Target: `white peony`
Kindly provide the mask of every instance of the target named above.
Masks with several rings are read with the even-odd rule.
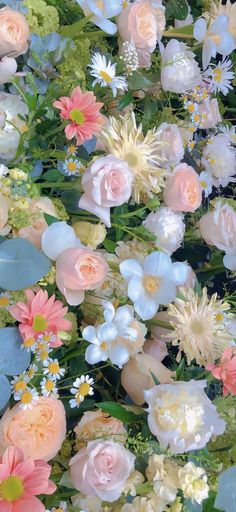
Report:
[[[224,187],[228,185],[228,183],[236,180],[232,177],[236,174],[236,157],[235,150],[232,144],[232,138],[225,133],[220,133],[211,137],[203,150],[202,163],[204,166],[206,171],[211,174],[214,179],[217,180],[217,184]]]
[[[162,499],[165,500],[169,503],[173,502],[176,497],[178,489],[178,471],[179,467],[176,461],[169,459],[164,455],[160,455],[154,454],[149,457],[148,465],[146,470],[146,474],[149,482],[153,484],[155,493]]]
[[[148,405],[148,422],[150,430],[157,438],[160,444],[160,448],[164,450],[169,446],[171,451],[176,454],[203,448],[213,436],[223,434],[226,424],[219,416],[215,406],[214,406],[205,393],[206,381],[204,380],[198,381],[192,380],[188,382],[179,381],[171,384],[164,384],[158,385],[144,392],[145,398]]]
[[[156,212],[151,212],[147,217],[143,224],[150,232],[156,235],[156,246],[170,254],[170,255],[178,249],[181,245],[183,240],[185,229],[185,225],[183,221],[184,217],[182,213],[177,212],[173,212],[170,208],[164,206],[159,208]]]
[[[183,496],[188,499],[199,504],[208,497],[209,489],[207,482],[207,477],[206,472],[203,468],[195,466],[192,462],[188,462],[184,467],[180,468],[178,472],[179,484],[180,489],[183,491]]]
[[[162,89],[178,93],[184,93],[198,85],[201,84],[202,80],[200,69],[194,55],[184,42],[182,43],[174,39],[171,39],[166,46],[160,45],[160,49],[162,57],[161,78]]]
[[[0,92],[0,160],[6,161],[11,160],[15,156],[18,146],[20,138],[20,132],[24,126],[24,120],[20,119],[19,115],[25,117],[28,113],[28,109],[27,105],[23,102],[20,96],[3,92]]]

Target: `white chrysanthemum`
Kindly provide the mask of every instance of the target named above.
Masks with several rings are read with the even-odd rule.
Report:
[[[6,93],[4,92],[0,92],[0,159],[6,160],[11,160],[15,156],[19,142],[20,138],[20,131],[23,132],[25,124],[23,120],[19,116],[25,117],[28,113],[28,109],[27,105],[23,102],[20,96]]]
[[[182,213],[177,212],[173,212],[170,208],[166,207],[161,207],[155,212],[151,212],[147,217],[143,224],[150,232],[156,235],[156,246],[161,249],[169,253],[170,255],[174,252],[180,247],[183,240],[185,229],[185,225],[183,221],[184,217]]]
[[[77,159],[69,158],[70,159],[66,159],[63,165],[63,169],[65,174],[69,176],[75,176],[79,175],[80,172],[82,167],[83,167],[81,162]]]
[[[228,95],[229,89],[233,89],[231,82],[234,78],[235,75],[233,71],[230,71],[232,67],[232,63],[231,60],[225,60],[218,63],[217,66],[213,67],[210,66],[205,72],[203,76],[210,80],[209,87],[211,92],[217,93],[221,92],[224,95]]]
[[[207,477],[205,469],[196,466],[192,462],[188,462],[184,467],[180,468],[178,472],[179,484],[180,488],[183,492],[184,498],[188,499],[201,505],[202,501],[208,497],[209,489],[207,482]]]
[[[146,470],[146,474],[149,482],[153,484],[154,490],[158,496],[169,503],[173,502],[176,497],[178,489],[178,471],[179,467],[176,461],[168,459],[165,455],[158,455],[154,454],[149,457],[148,465]]]
[[[150,430],[157,438],[160,444],[161,451],[165,449],[169,446],[171,451],[176,454],[199,449],[204,448],[213,435],[221,435],[225,429],[225,423],[219,416],[215,407],[204,392],[207,383],[203,380],[199,381],[192,380],[188,382],[179,381],[171,384],[164,384],[156,386],[147,391],[144,391],[145,399],[148,404],[148,422]]]
[[[168,308],[168,312],[173,330],[170,335],[172,344],[179,347],[179,352],[177,358],[178,362],[181,358],[181,351],[186,355],[188,364],[195,360],[198,365],[205,365],[211,363],[218,359],[227,347],[232,344],[232,334],[225,332],[224,317],[224,312],[230,309],[230,305],[221,300],[217,300],[217,293],[213,294],[210,299],[207,296],[207,288],[202,289],[202,296],[200,296],[190,288],[180,288],[181,298],[177,298],[174,304],[170,304]]]
[[[96,84],[100,84],[101,87],[111,87],[113,95],[115,98],[117,95],[118,89],[122,91],[127,90],[128,86],[125,78],[121,76],[116,76],[116,64],[112,64],[111,62],[106,60],[106,57],[98,53],[95,53],[92,58],[92,64],[88,66],[91,68],[91,74],[95,79],[92,84],[93,88]]]
[[[60,367],[60,366],[57,359],[53,359],[49,358],[48,360],[44,361],[43,365],[44,367],[43,374],[48,376],[49,379],[56,380],[60,380],[62,376],[63,377],[65,373],[65,369]]]
[[[224,187],[228,185],[231,182],[236,180],[232,177],[236,174],[236,156],[234,147],[232,145],[232,139],[224,133],[219,133],[219,134],[212,136],[208,141],[207,145],[204,147],[202,155],[202,163],[204,166],[206,171],[210,173],[217,180],[218,184]]]

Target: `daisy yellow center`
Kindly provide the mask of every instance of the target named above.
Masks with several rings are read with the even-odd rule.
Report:
[[[188,105],[188,112],[193,113],[195,109],[194,105],[193,104],[189,104],[191,105]]]
[[[21,401],[23,404],[27,404],[31,403],[33,396],[31,392],[27,390],[27,391],[24,392],[21,397]]]
[[[7,478],[7,479],[0,483],[0,500],[1,502],[1,498],[6,501],[9,502],[13,502],[17,500],[22,496],[24,492],[23,483],[21,479],[19,477],[15,476],[11,476]]]
[[[44,317],[41,315],[36,314],[34,317],[32,327],[36,332],[41,332],[47,329],[47,323]]]
[[[75,162],[69,162],[67,165],[68,170],[71,172],[77,171],[76,170],[77,167]]]
[[[143,281],[144,285],[145,288],[147,292],[153,294],[157,292],[160,287],[160,278],[152,276],[145,276]]]
[[[27,374],[30,379],[34,377],[35,373],[35,370],[34,369],[30,369],[27,373]]]
[[[24,341],[24,346],[27,348],[29,348],[33,346],[35,342],[35,339],[32,337]]]
[[[49,354],[50,353],[46,350],[44,350],[40,353],[40,357],[41,361],[42,361],[48,358]]]
[[[220,69],[218,68],[217,68],[213,70],[213,74],[215,82],[219,82],[217,83],[221,82],[222,78],[222,73]]]
[[[48,367],[48,368],[50,372],[50,373],[54,374],[58,373],[58,372],[60,369],[60,367],[58,363],[54,362],[52,363],[50,363]]]
[[[43,341],[47,343],[50,341],[51,337],[50,335],[44,335],[43,337]]]
[[[9,304],[9,299],[6,297],[1,297],[0,300],[0,307],[7,307]]]
[[[59,507],[60,508],[55,509],[55,512],[64,512],[64,509],[63,509]]]
[[[217,315],[216,313],[216,321],[218,322],[222,322],[224,317],[222,313],[218,313]]]
[[[101,344],[101,348],[102,350],[106,350],[107,348],[107,344],[104,340]]]
[[[205,188],[207,188],[207,184],[206,181],[202,181],[200,182],[202,187]]]
[[[200,120],[200,115],[196,114],[194,117],[194,121],[197,122],[201,121]]]
[[[70,113],[70,119],[76,123],[78,126],[83,125],[84,121],[85,121],[85,117],[82,111],[78,109],[73,109]]]
[[[75,145],[71,145],[70,147],[69,145],[68,152],[71,154],[75,153],[76,149],[76,146]]]
[[[194,334],[201,335],[204,331],[204,327],[203,325],[199,320],[195,319],[191,322],[191,330],[192,330]]]
[[[101,10],[105,7],[104,6],[103,0],[97,0],[96,3],[97,7]]]
[[[16,392],[23,391],[26,389],[27,385],[25,381],[20,381],[16,383],[14,387],[15,387],[15,390]]]
[[[108,83],[111,83],[112,82],[112,78],[109,74],[104,71],[100,71],[100,73],[99,73],[102,78]]]
[[[123,0],[122,5],[123,8],[126,8],[128,6],[128,2],[125,0]]]
[[[54,382],[49,380],[49,382],[48,380],[45,384],[45,387],[48,392],[52,391],[54,388]]]
[[[91,388],[89,384],[87,383],[82,383],[79,388],[79,394],[84,397],[85,396],[88,394]]]
[[[130,152],[124,155],[124,159],[127,161],[130,166],[131,167],[135,167],[138,163],[138,158],[134,153]]]

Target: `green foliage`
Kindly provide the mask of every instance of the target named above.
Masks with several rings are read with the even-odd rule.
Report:
[[[96,404],[97,407],[108,413],[112,416],[120,420],[125,424],[136,423],[141,420],[143,420],[145,416],[144,415],[136,414],[125,409],[124,407],[117,403],[113,402],[101,402]]]
[[[168,0],[166,6],[166,11],[165,13],[167,18],[172,17],[176,18],[180,20],[184,20],[187,17],[188,13],[188,4],[186,0]]]

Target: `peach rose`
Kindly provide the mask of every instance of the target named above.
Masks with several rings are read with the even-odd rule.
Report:
[[[221,200],[216,204],[214,210],[203,215],[200,221],[199,226],[201,235],[207,244],[216,246],[218,249],[223,250],[227,252],[235,245],[236,237],[236,213],[234,209],[228,204],[221,204]]]
[[[58,288],[63,294],[70,305],[79,305],[84,299],[84,290],[93,290],[101,286],[105,280],[109,269],[108,265],[104,259],[99,254],[88,249],[74,247],[76,248],[69,248],[61,252],[58,257],[56,263],[56,280]]]
[[[9,198],[0,194],[0,235],[3,236],[7,235],[11,229],[11,227],[7,224],[8,220],[9,207],[10,207],[11,202]]]
[[[165,342],[159,339],[152,337],[152,338],[146,341],[143,348],[145,353],[161,361],[168,355],[167,347]]]
[[[30,204],[30,210],[37,215],[36,217],[29,226],[24,227],[19,230],[14,232],[14,236],[24,238],[28,240],[34,244],[37,248],[41,249],[41,244],[42,236],[44,232],[48,227],[48,225],[45,219],[43,214],[45,213],[54,217],[57,217],[57,213],[55,209],[54,205],[51,199],[46,197],[42,197],[37,199],[33,199]]]
[[[135,0],[133,3],[128,5],[119,15],[117,25],[119,34],[123,41],[128,41],[134,43],[137,51],[140,67],[150,67],[151,61],[151,54],[155,49],[157,41],[161,39],[165,26],[165,19],[164,8],[160,2],[156,2],[155,8],[150,0]]]
[[[135,358],[131,358],[123,368],[121,374],[121,381],[122,385],[135,404],[142,405],[145,401],[143,391],[153,387],[154,383],[151,373],[152,372],[162,384],[167,383],[171,383],[175,372],[172,372],[168,369],[157,359],[151,355],[142,353],[137,355]]]
[[[219,110],[218,102],[216,98],[210,99],[209,98],[199,105],[198,109],[198,113],[202,116],[203,116],[202,122],[199,128],[202,129],[210,129],[215,127],[218,123],[222,121],[222,119]]]
[[[77,441],[82,442],[94,439],[94,437],[101,438],[107,436],[110,440],[113,436],[115,441],[125,442],[127,435],[127,433],[121,421],[113,417],[109,416],[109,414],[105,412],[100,409],[94,411],[86,411],[83,415],[81,419],[78,423],[74,430],[77,437]]]
[[[202,197],[202,189],[198,175],[191,166],[190,166],[185,163],[183,163],[174,168],[173,174],[166,180],[166,187],[164,191],[164,200],[166,205],[174,211],[185,212],[192,212],[196,210],[201,205]]]
[[[21,409],[19,404],[15,405],[12,409],[7,409],[0,421],[0,456],[4,453],[5,449],[11,445],[20,448],[23,452],[25,457],[31,457],[34,459],[42,459],[47,461],[53,458],[59,451],[66,435],[66,416],[64,407],[61,401],[57,399],[48,397],[40,397],[35,403],[32,409],[25,410]]]
[[[27,52],[28,46],[28,41],[30,33],[29,27],[27,21],[25,17],[21,12],[14,10],[9,7],[5,7],[0,10],[0,58],[7,56],[12,57],[16,57]]]
[[[134,464],[135,456],[128,451],[121,443],[110,441],[104,441],[98,440],[88,442],[87,446],[81,449],[70,461],[70,473],[73,484],[78,491],[90,496],[97,496],[105,501],[112,502],[116,500],[120,497],[130,474],[134,469]]]

